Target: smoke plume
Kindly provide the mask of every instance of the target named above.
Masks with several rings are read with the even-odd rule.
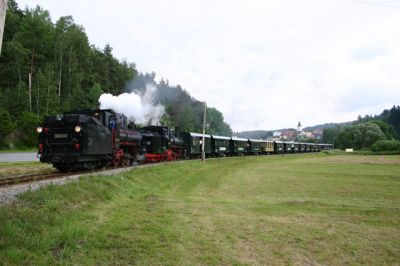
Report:
[[[112,109],[118,113],[122,113],[127,116],[130,121],[133,121],[138,124],[147,125],[158,125],[161,117],[165,111],[164,106],[160,104],[155,104],[155,100],[154,96],[156,91],[156,87],[147,83],[145,90],[140,93],[137,92],[125,93],[115,96],[109,93],[105,93],[100,96],[99,101],[101,109]]]

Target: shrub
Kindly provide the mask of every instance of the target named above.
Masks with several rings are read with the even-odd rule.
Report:
[[[371,148],[373,152],[386,151],[393,151],[400,150],[400,141],[394,140],[381,140],[374,143]]]

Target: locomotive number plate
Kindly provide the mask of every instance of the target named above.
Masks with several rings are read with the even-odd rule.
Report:
[[[54,138],[59,139],[63,139],[68,138],[68,134],[54,134]]]

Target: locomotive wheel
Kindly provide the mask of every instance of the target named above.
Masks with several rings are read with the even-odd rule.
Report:
[[[115,167],[119,166],[120,162],[120,160],[116,159],[115,158],[112,162],[112,165]]]

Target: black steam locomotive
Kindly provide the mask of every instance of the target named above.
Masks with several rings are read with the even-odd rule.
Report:
[[[174,160],[186,157],[186,145],[184,141],[177,132],[162,126],[149,126],[139,129],[142,137],[142,146],[145,152],[145,161],[148,162],[173,161]]]
[[[141,134],[135,129],[133,124],[127,124],[127,120],[125,116],[117,114],[112,110],[82,110],[84,111],[69,112],[56,116],[46,116],[43,126],[36,128],[39,135],[39,151],[40,161],[46,163],[52,163],[54,167],[62,171],[97,168],[108,165],[121,166],[127,165],[140,160],[144,157],[141,144],[142,140]]]
[[[199,158],[202,153],[203,134],[188,132],[180,132],[161,126],[149,126],[137,129],[133,123],[128,124],[126,116],[116,113],[111,109],[106,110],[85,110],[65,113],[57,116],[47,116],[43,125],[37,128],[39,135],[39,149],[38,154],[42,163],[50,163],[60,171],[68,171],[97,168],[105,166],[121,166],[132,165],[133,163],[170,161],[187,158]],[[290,142],[258,140],[212,135],[204,135],[204,149],[206,157],[250,155],[275,154],[305,152],[316,152],[333,148],[332,144],[318,144]]]

